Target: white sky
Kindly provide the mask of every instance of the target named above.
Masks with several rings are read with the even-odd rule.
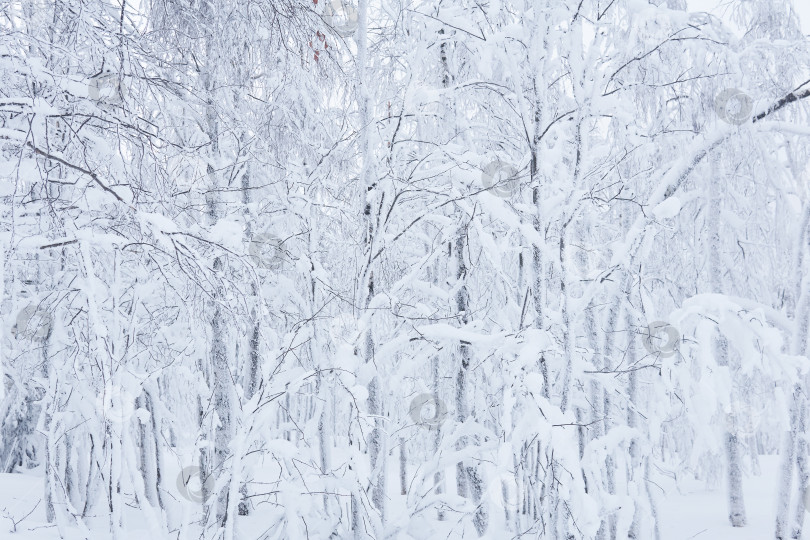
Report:
[[[729,0],[686,0],[690,11],[707,11],[723,19],[727,19],[727,15],[730,10],[730,4]],[[793,0],[794,8],[800,19],[802,30],[805,35],[810,35],[810,0]]]
[[[801,20],[801,24],[804,35],[810,35],[810,1],[806,0],[799,0],[798,2],[794,2],[794,8],[797,12]]]

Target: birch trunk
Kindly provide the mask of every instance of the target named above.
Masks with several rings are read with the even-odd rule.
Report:
[[[794,260],[796,265],[795,285],[794,334],[792,342],[792,352],[797,355],[807,356],[808,351],[808,331],[810,331],[810,274],[803,270],[807,259],[805,249],[810,246],[808,239],[810,231],[810,204],[806,204],[803,210]],[[797,539],[801,538],[810,484],[810,467],[807,460],[808,443],[807,438],[807,408],[808,404],[805,393],[799,395],[798,431],[795,436],[797,449],[796,462],[798,470],[798,481],[796,497],[795,514],[792,527],[792,538]],[[780,497],[782,497],[781,488],[790,487],[783,484],[780,487]],[[804,376],[805,384],[808,378]]]
[[[708,245],[709,265],[709,281],[711,293],[724,293],[721,272],[720,251],[722,247],[720,239],[719,222],[721,212],[717,190],[716,182],[723,178],[724,171],[716,156],[710,156],[711,179],[707,184],[708,208],[708,227],[709,241]],[[736,433],[731,433],[727,427],[724,437],[727,471],[727,486],[729,509],[729,521],[733,527],[742,527],[746,525],[746,515],[742,487],[742,470],[740,442]],[[732,367],[728,354],[728,346],[724,339],[720,339],[715,342],[715,354],[717,364]],[[732,393],[736,393],[736,389],[732,388]],[[733,370],[730,376],[735,377]]]
[[[795,513],[792,528],[791,537],[795,540],[801,540],[805,514],[807,510],[807,492],[810,479],[810,470],[808,470],[807,456],[808,446],[806,438],[807,426],[807,401],[803,394],[801,400],[799,416],[799,431],[796,438],[797,448],[797,452],[796,456],[798,473],[796,498],[795,505]]]
[[[781,465],[779,476],[779,489],[777,501],[777,510],[775,530],[775,540],[787,540],[789,536],[788,524],[790,509],[790,501],[792,489],[794,471],[796,440],[796,436],[799,420],[801,395],[803,390],[799,384],[794,386],[790,414],[790,427],[783,435],[783,448],[780,453]]]
[[[356,33],[357,45],[357,65],[358,72],[356,84],[361,126],[360,131],[360,151],[362,158],[361,185],[364,190],[364,212],[365,238],[364,255],[366,259],[362,283],[365,288],[361,293],[363,300],[359,303],[367,311],[375,293],[374,271],[372,267],[372,250],[375,231],[372,210],[372,206],[376,201],[377,182],[375,176],[369,130],[371,117],[369,92],[367,82],[368,76],[368,26],[369,4],[368,0],[359,0],[358,25]],[[383,447],[383,430],[381,381],[379,375],[375,374],[368,386],[368,413],[373,419],[373,426],[368,441],[368,448],[371,469],[370,484],[372,504],[378,512],[381,525],[385,523],[385,486],[386,474],[385,459],[386,453]],[[366,363],[374,363],[375,344],[370,316],[364,337],[363,354]],[[355,535],[359,532],[358,524],[355,524]]]
[[[212,378],[208,381],[213,393],[213,409],[215,416],[212,421],[213,448],[209,468],[201,472],[201,483],[206,484],[209,476],[217,470],[219,475],[228,470],[229,444],[233,438],[232,423],[233,401],[230,369],[226,343],[227,338],[227,329],[221,304],[224,300],[221,291],[218,287],[212,296],[211,342],[209,356]],[[207,94],[206,115],[206,133],[210,142],[207,169],[209,188],[206,199],[209,225],[214,226],[220,218],[219,179],[214,165],[219,162],[219,128],[215,103],[214,62],[215,58],[213,36],[208,36],[206,43],[206,64],[202,76],[202,83]],[[212,512],[217,527],[223,526],[228,518],[228,506],[229,483],[218,490],[214,499],[207,501],[206,508],[209,518],[209,525]],[[214,20],[211,2],[207,0],[201,6],[202,15],[209,20]],[[222,257],[215,257],[212,267],[215,275],[224,271]]]

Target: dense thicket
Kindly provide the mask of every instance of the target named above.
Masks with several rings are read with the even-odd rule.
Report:
[[[728,21],[688,11],[682,0],[512,0],[431,2],[156,0],[151,2],[22,0],[3,3],[0,24],[0,297],[3,319],[0,397],[0,469],[43,476],[46,517],[65,538],[122,538],[146,527],[152,538],[445,538],[657,539],[657,478],[693,476],[727,488],[730,524],[746,525],[742,484],[764,454],[780,453],[782,462],[775,538],[800,538],[810,471],[806,459],[810,310],[810,50],[788,0],[732,1]]]

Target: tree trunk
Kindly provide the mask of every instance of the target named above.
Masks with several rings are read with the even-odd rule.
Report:
[[[708,227],[709,241],[708,245],[709,265],[709,280],[711,292],[720,294],[724,293],[721,273],[720,253],[722,248],[720,237],[719,222],[721,212],[717,190],[716,183],[724,178],[723,168],[715,156],[710,156],[711,179],[707,184],[708,206]],[[742,468],[740,442],[736,433],[732,433],[726,428],[724,440],[727,470],[727,487],[729,508],[728,512],[730,524],[734,527],[744,527],[747,521],[742,486]],[[733,367],[729,357],[727,342],[723,339],[718,339],[715,343],[715,350],[717,365]],[[737,393],[736,388],[732,387],[732,402],[736,402],[733,395]],[[731,370],[731,377],[735,378],[735,372]],[[736,415],[736,410],[731,412]]]
[[[777,502],[777,509],[775,535],[775,540],[787,540],[789,536],[788,524],[790,509],[790,500],[792,489],[792,482],[794,471],[796,440],[796,434],[799,422],[801,394],[803,390],[799,384],[794,386],[790,413],[790,429],[783,434],[783,448],[780,454],[781,466],[779,477],[779,488]]]

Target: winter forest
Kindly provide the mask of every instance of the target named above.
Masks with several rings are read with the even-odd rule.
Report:
[[[526,539],[561,540],[780,540],[810,538],[810,210],[810,37],[797,0],[730,0],[723,3],[675,0],[1,0],[0,25],[0,538],[13,540]]]

